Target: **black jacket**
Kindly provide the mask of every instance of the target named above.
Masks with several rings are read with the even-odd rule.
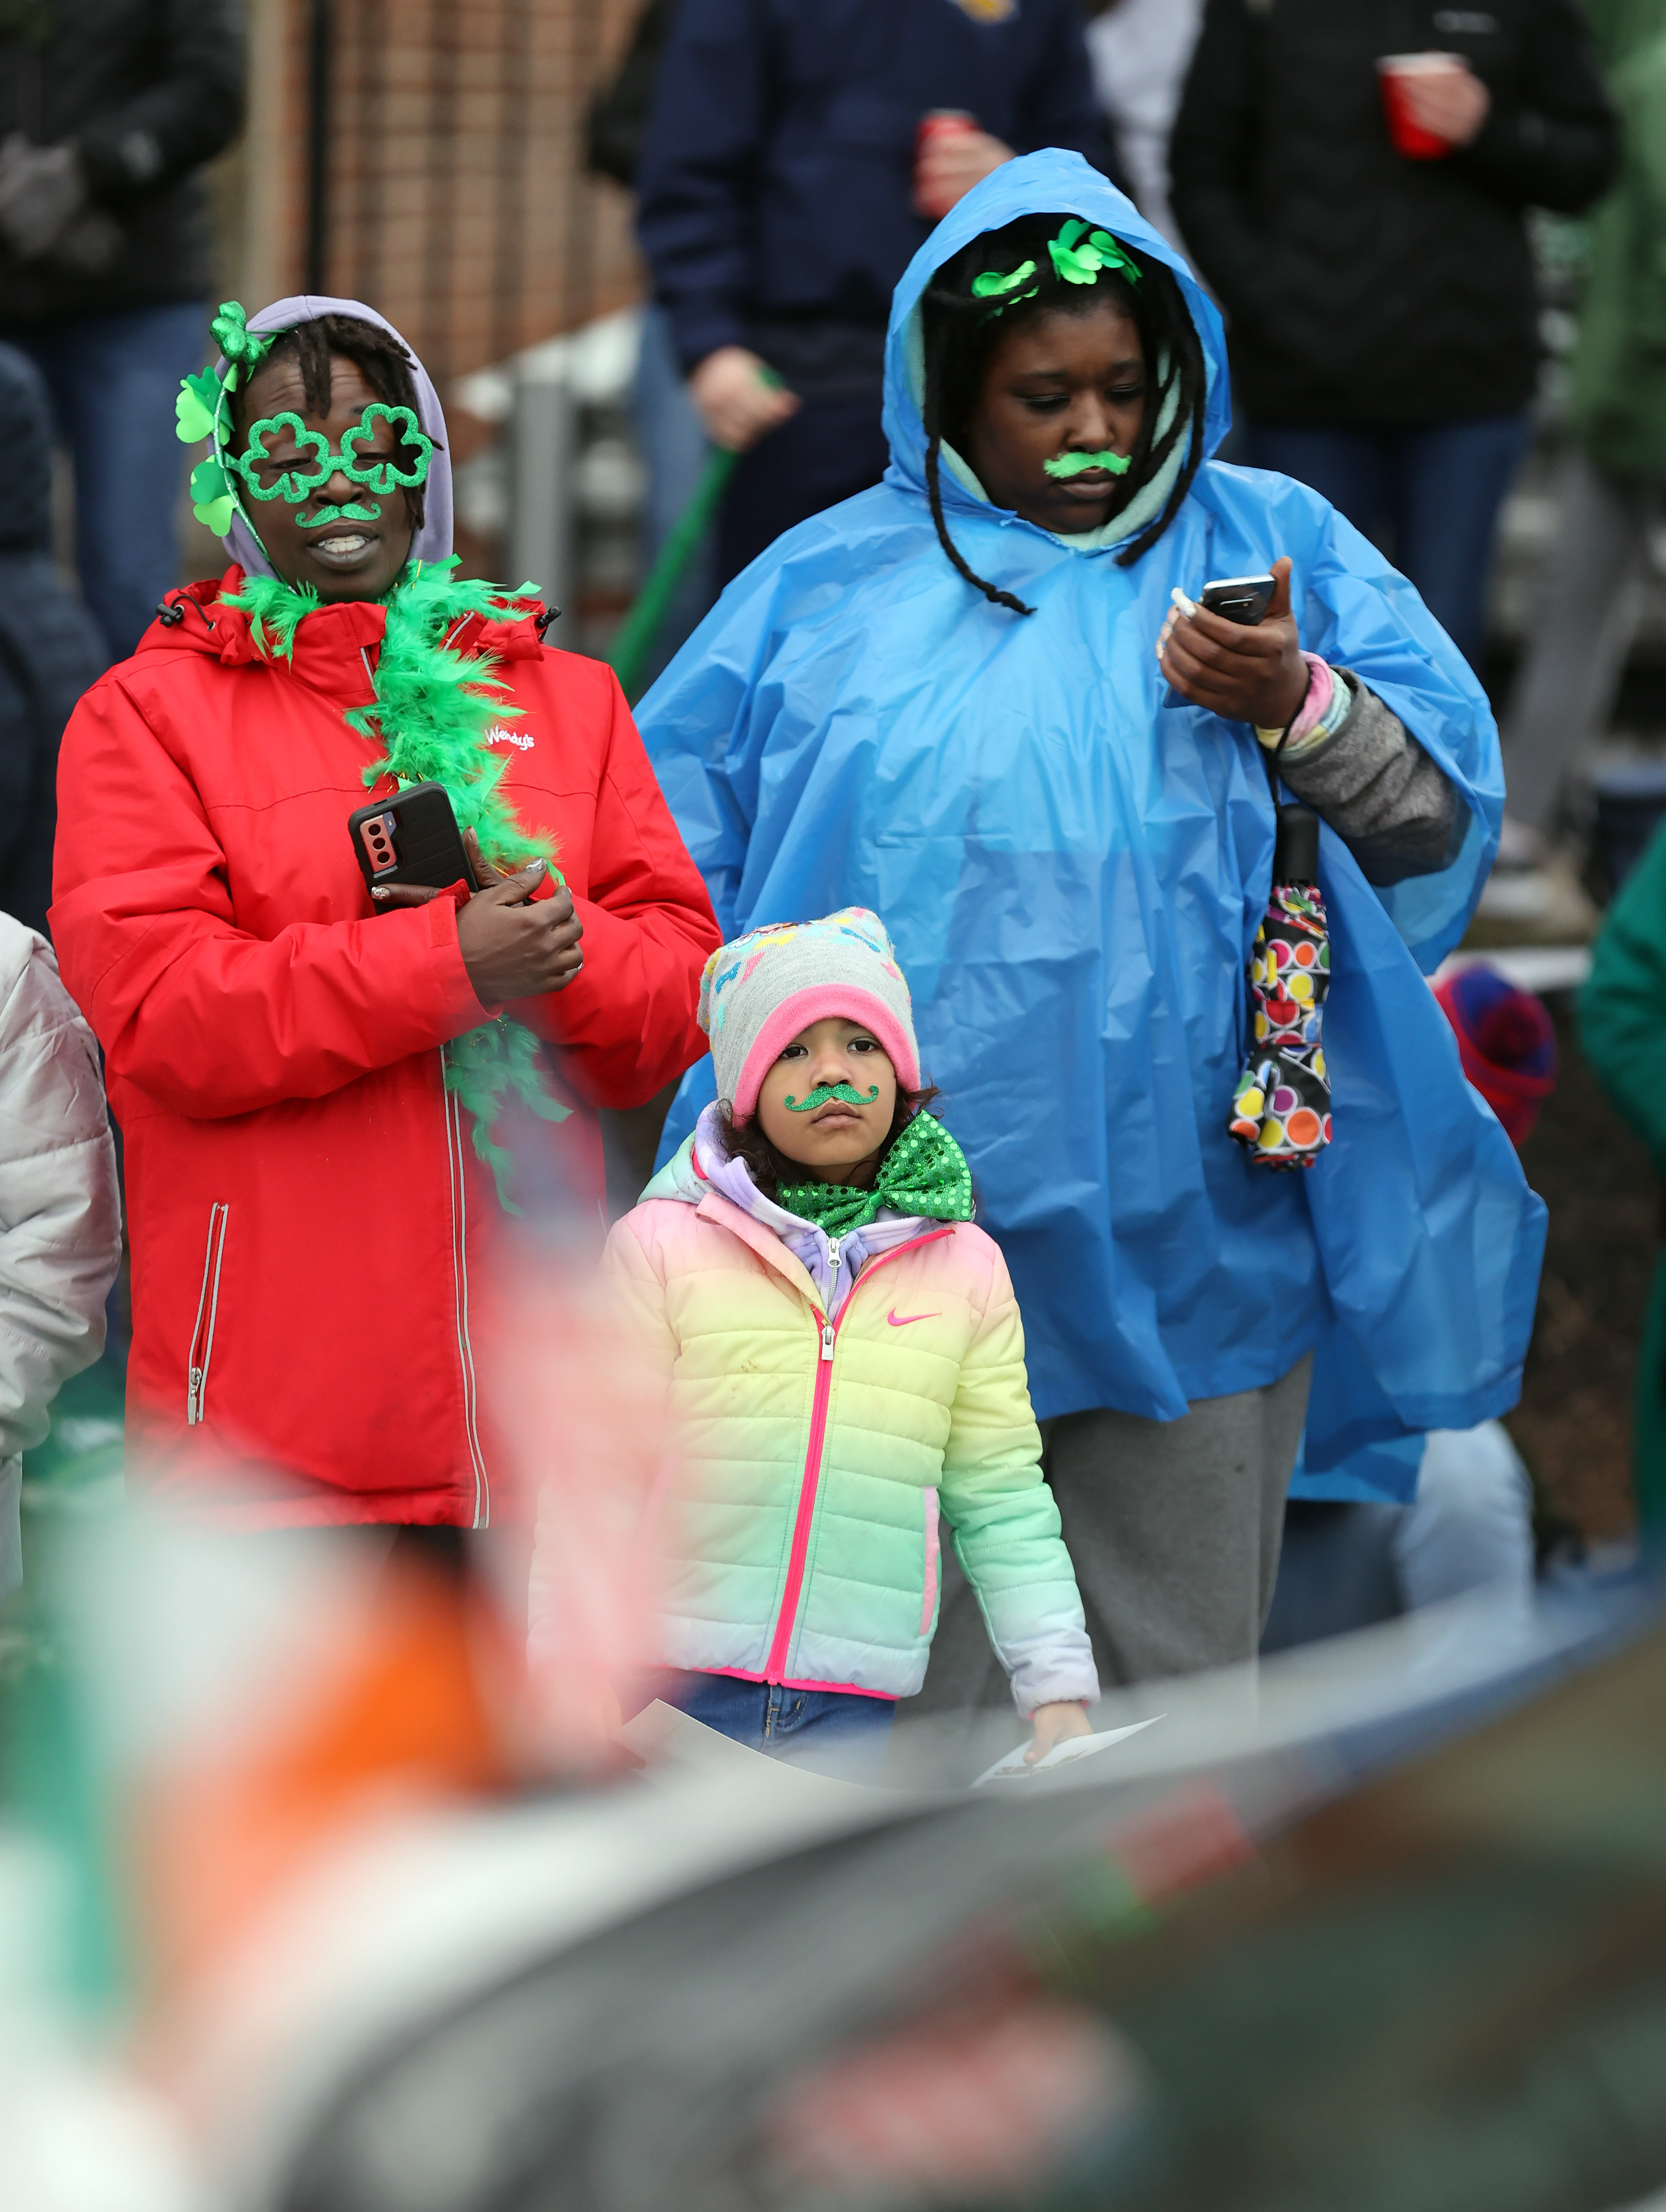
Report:
[[[618,70],[591,102],[587,118],[586,148],[588,168],[633,190],[661,62],[677,0],[647,0]]]
[[[1616,166],[1616,131],[1577,0],[1472,0],[1457,8],[1423,0],[1210,0],[1172,142],[1172,204],[1190,255],[1228,313],[1235,392],[1249,416],[1273,423],[1394,428],[1504,412],[1526,404],[1535,386],[1537,349],[1534,268],[1523,212],[1529,204],[1577,213],[1603,191]],[[1378,55],[1434,50],[1460,53],[1488,85],[1493,105],[1475,141],[1444,159],[1415,161],[1396,155],[1387,135],[1374,64]]]
[[[33,364],[14,349],[0,344],[0,908],[45,935],[56,819],[55,791],[58,743],[71,708],[107,663],[101,637],[84,606],[55,572],[51,553],[50,500],[51,435],[46,392]]]
[[[913,211],[911,197],[917,125],[932,109],[962,109],[1020,153],[1060,145],[1109,167],[1076,0],[679,0],[663,57],[639,174],[639,235],[687,368],[724,344],[756,343],[760,327],[835,324],[882,334],[894,286],[932,225]],[[797,383],[802,373],[767,344],[760,348]],[[881,367],[876,335],[870,369],[876,386]]]
[[[94,205],[114,217],[124,234],[123,247],[106,272],[92,278],[71,275],[46,260],[20,264],[0,240],[0,325],[25,326],[74,316],[203,297],[211,276],[207,209],[198,169],[236,135],[243,119],[243,52],[238,0],[46,0],[47,37],[41,47],[23,38],[0,38],[0,139],[16,131],[38,147],[73,141],[79,151]]]

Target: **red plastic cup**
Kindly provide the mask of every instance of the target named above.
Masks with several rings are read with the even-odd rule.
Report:
[[[1427,129],[1415,119],[1408,95],[1409,87],[1417,78],[1445,74],[1465,66],[1458,58],[1439,51],[1380,57],[1376,62],[1380,92],[1391,142],[1401,156],[1416,161],[1446,158],[1453,150],[1451,142]]]
[[[944,198],[941,193],[927,191],[923,183],[921,171],[922,157],[931,144],[978,133],[979,127],[976,117],[966,111],[942,109],[928,112],[918,122],[916,135],[913,198],[917,212],[932,221],[941,220],[955,203],[953,198]]]

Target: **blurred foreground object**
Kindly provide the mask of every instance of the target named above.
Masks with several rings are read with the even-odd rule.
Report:
[[[238,2202],[272,2212],[639,2212],[985,2205],[1180,2212],[1367,2206],[1371,2212],[1603,2212],[1666,2179],[1666,2110],[1651,2094],[1666,2037],[1665,1643],[1659,1632],[1604,1661],[1598,1632],[1457,1610],[1264,1668],[1259,1717],[1248,1718],[1234,1678],[1167,1686],[1165,1725],[1013,1797],[891,1797],[768,1770],[752,1781],[672,1772],[569,1804],[419,1826],[323,1883],[287,1927],[288,1990],[259,2070],[246,2065],[245,2020],[221,2020],[215,2063],[253,2090]]]
[[[1151,1686],[1107,1702],[1107,1721],[1161,1723],[1007,1794],[960,1786],[1012,1739],[1009,1714],[972,1745],[921,1727],[898,1738],[905,1794],[791,1773],[725,1743],[720,1765],[668,1762],[607,1788],[539,1793],[496,1638],[453,1580],[377,1573],[368,1539],[211,1539],[136,1516],[90,1535],[65,1562],[65,1662],[47,1735],[7,1711],[12,1783],[0,1863],[0,2180],[28,2154],[74,2185],[5,2191],[7,2212],[656,2212],[987,2206],[1207,2212],[1604,2212],[1666,2179],[1666,2108],[1656,2094],[1666,2034],[1666,1635],[1649,1591],[1548,1607],[1458,1606],[1242,1674]],[[102,2015],[150,2087],[97,2061],[39,1943],[56,1881],[96,1867],[100,1826],[137,1983]],[[76,1799],[42,1763],[81,1773],[82,1832],[51,1811]]]

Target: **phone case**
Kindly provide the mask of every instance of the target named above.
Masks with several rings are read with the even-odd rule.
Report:
[[[1205,609],[1241,626],[1255,626],[1263,619],[1276,586],[1271,576],[1213,580],[1204,586],[1198,601]]]
[[[444,889],[462,878],[472,890],[478,889],[446,791],[439,784],[424,781],[352,811],[348,825],[355,856],[367,885],[408,884]]]

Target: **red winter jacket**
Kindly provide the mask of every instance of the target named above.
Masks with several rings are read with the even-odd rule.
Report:
[[[177,596],[184,620],[150,627],[134,657],[108,672],[76,707],[61,747],[52,930],[64,978],[105,1048],[112,1105],[124,1135],[135,1317],[129,1383],[129,1441],[157,1489],[188,1501],[223,1500],[227,1465],[242,1466],[230,1516],[252,1525],[391,1522],[484,1525],[490,1510],[494,1457],[475,1379],[484,1238],[499,1214],[493,1182],[474,1157],[466,1116],[442,1089],[441,1046],[488,1018],[462,963],[454,902],[374,915],[345,828],[348,811],[394,785],[361,782],[373,750],[342,712],[369,702],[385,611],[373,602],[324,605],[301,622],[289,666],[256,655],[245,615],[216,602],[241,581],[237,568]],[[663,800],[615,677],[597,661],[543,648],[530,617],[498,623],[473,617],[449,635],[454,648],[491,651],[523,718],[505,724],[505,794],[528,830],[549,830],[583,928],[584,968],[566,990],[510,1010],[554,1044],[555,1091],[581,1109],[539,1135],[589,1196],[601,1190],[597,1108],[641,1104],[705,1049],[695,1020],[699,976],[719,937],[706,893]]]

